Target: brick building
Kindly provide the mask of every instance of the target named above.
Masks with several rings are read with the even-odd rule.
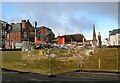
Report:
[[[73,43],[74,42],[79,43],[77,42],[82,42],[84,37],[82,34],[70,34],[68,35],[59,36],[57,37],[58,39],[58,44]]]
[[[40,26],[42,27],[38,27],[37,30],[37,39],[41,41],[38,43],[52,43],[52,41],[55,37],[55,36],[51,29],[48,28],[44,26]]]
[[[11,23],[12,27],[12,31],[10,32],[8,38],[9,36],[10,45],[6,45],[9,46],[11,47],[9,48],[16,48],[14,47],[18,45],[16,44],[19,44],[23,42],[23,41],[34,42],[34,28],[29,21],[30,20],[25,21],[27,20],[21,20],[21,22],[19,23],[13,24],[15,23]]]
[[[21,22],[19,23],[13,23],[9,24],[6,22],[0,21],[0,27],[2,27],[0,31],[1,35],[0,36],[1,41],[0,42],[0,48],[12,49],[17,48],[18,48],[18,44],[19,46],[21,45],[22,47],[22,43],[23,41],[32,42],[34,43],[35,37],[35,29],[31,24],[28,19],[27,21],[25,20],[21,20]],[[38,43],[52,43],[52,39],[53,40],[55,36],[51,29],[48,28],[44,26],[43,26],[36,28],[37,30],[37,35],[36,33],[37,40],[41,41]]]
[[[80,46],[88,47],[92,46],[91,42],[93,41],[91,40],[86,40],[86,39],[83,34],[67,34],[69,35],[58,36],[57,39],[57,43],[62,45],[67,44],[76,44]]]
[[[1,20],[0,21],[0,48],[6,48],[6,44],[9,44],[9,40],[7,40],[7,36],[10,32],[12,28],[12,26],[6,22]]]

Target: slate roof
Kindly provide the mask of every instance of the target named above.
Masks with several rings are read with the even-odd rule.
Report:
[[[21,30],[21,24],[19,23],[16,24],[11,26],[13,27],[11,32],[20,32]]]
[[[11,25],[6,22],[0,20],[0,28],[1,26],[0,30],[1,29],[5,31],[9,31],[11,29]]]
[[[109,33],[111,34],[109,35],[114,35],[118,33],[120,33],[120,29],[115,29]]]
[[[18,29],[12,29],[11,33],[12,32],[20,32],[22,30]]]
[[[69,35],[63,35],[64,38],[65,36],[65,41],[67,42],[71,42],[71,40],[74,41],[78,42],[82,42],[84,36],[81,34],[71,34]]]
[[[42,27],[37,27],[36,30],[39,31],[44,28],[46,28],[48,30],[49,34],[55,35],[54,34],[51,29],[44,26],[40,26]]]
[[[49,30],[52,30],[50,29],[45,26],[39,26],[41,27],[36,27],[37,30],[41,30],[41,29],[45,28]]]

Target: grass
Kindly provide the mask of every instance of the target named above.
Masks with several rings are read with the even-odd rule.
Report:
[[[64,49],[60,50],[54,50],[50,53],[53,53],[57,56],[49,58],[43,55],[47,53],[45,52],[48,50],[41,50],[43,51],[37,50],[33,50],[29,52],[15,51],[8,51],[2,52],[2,67],[0,68],[6,68],[8,69],[21,71],[28,72],[40,73],[42,74],[49,75],[50,73],[53,74],[57,74],[71,71],[80,69],[79,68],[79,61],[75,61],[77,60],[73,57],[73,54],[75,54],[75,51],[73,50],[67,50]],[[86,58],[86,56],[83,61],[82,68],[81,66],[80,70],[87,70],[104,71],[112,71],[116,72],[117,68],[118,68],[117,65],[118,56],[117,55],[119,54],[117,49],[115,48],[104,48],[100,49],[95,49],[95,54]],[[77,53],[82,53],[80,52],[86,49],[80,49],[82,50],[77,50]],[[29,58],[24,60],[23,61],[23,57],[24,57],[26,56]],[[100,69],[99,66],[99,58],[100,60]],[[29,56],[27,55],[30,54]],[[33,55],[35,56],[32,56]]]
[[[2,53],[1,57],[2,55],[1,61],[2,59],[2,63],[1,68],[6,68],[15,70],[14,69],[16,70],[17,69],[19,69],[20,62],[21,58],[21,53],[22,55],[21,51],[6,51],[2,52]]]
[[[22,56],[25,54],[27,55],[28,52],[14,51],[6,51],[2,53],[2,67],[0,68],[5,68],[13,70],[23,71],[26,72],[30,72],[39,73],[47,75],[50,73],[55,74],[61,73],[74,70],[76,67],[74,64],[74,62],[62,62],[56,59],[51,57],[51,61],[50,62],[48,57],[44,59],[40,58],[41,59],[33,61],[31,60],[32,61],[26,60],[22,60]],[[32,50],[34,51],[30,52],[30,54],[34,54],[36,58],[37,55],[38,57],[39,51],[37,50]],[[43,57],[41,54],[40,57]],[[51,68],[50,70],[50,66],[51,64]]]
[[[117,55],[118,50],[115,48],[107,48],[103,49],[96,49],[96,53],[92,56],[89,57],[89,59],[85,60],[83,66],[84,64],[83,69],[84,70],[85,69],[89,70],[96,69],[94,70],[105,71],[111,71],[115,72],[118,70],[117,67],[118,62],[117,64],[118,57],[118,53]],[[99,60],[100,58],[100,62]]]

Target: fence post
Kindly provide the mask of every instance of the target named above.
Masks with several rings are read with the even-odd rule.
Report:
[[[19,62],[20,66],[19,73],[21,71],[22,67],[22,58],[23,52],[22,50],[21,55],[19,58],[20,58],[20,64]]]
[[[119,72],[120,67],[119,63],[120,63],[119,57],[120,53],[120,48],[118,46],[117,51],[117,74],[120,74],[120,70]]]
[[[52,73],[51,68],[52,70],[51,65],[51,54],[49,49],[48,48],[48,53],[49,65],[49,74],[51,77]]]
[[[80,70],[81,66],[79,54],[77,49],[74,50],[74,54],[76,57],[76,59],[77,63],[76,61],[78,69],[74,72],[80,72],[81,68]]]
[[[53,75],[52,70],[52,60],[51,59],[52,49],[49,49],[48,52],[49,64],[49,76],[47,77],[55,77],[55,75]]]
[[[98,60],[99,71],[100,70],[101,62],[100,57]]]
[[[82,72],[83,66],[82,62],[80,65],[80,66]]]

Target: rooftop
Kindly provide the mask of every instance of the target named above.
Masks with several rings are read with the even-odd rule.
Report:
[[[110,35],[114,35],[118,33],[120,33],[120,29],[115,29],[111,31],[109,31]]]
[[[82,42],[84,36],[82,35],[84,34],[67,34],[69,35],[64,35],[60,37],[65,37],[66,42],[67,42],[71,41],[72,38],[72,42],[73,41]]]

